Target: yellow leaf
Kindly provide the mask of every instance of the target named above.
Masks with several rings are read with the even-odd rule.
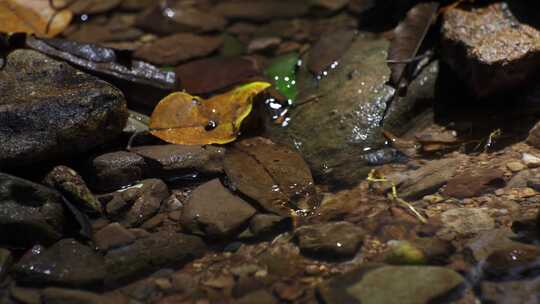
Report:
[[[69,24],[74,15],[68,10],[55,11],[50,5],[48,0],[0,0],[0,32],[9,33],[14,33],[18,32],[22,33],[33,34],[40,36],[52,37],[62,32]]]
[[[255,96],[271,85],[265,82],[254,82],[236,88],[226,93],[212,97],[206,100],[183,92],[172,93],[160,101],[152,113],[149,126],[151,134],[169,143],[190,145],[211,144],[225,144],[236,139],[241,123],[251,112],[253,100]]]

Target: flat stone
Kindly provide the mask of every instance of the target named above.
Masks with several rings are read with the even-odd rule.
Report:
[[[163,178],[169,176],[177,177],[182,173],[186,173],[195,172],[208,175],[223,173],[223,160],[225,155],[226,149],[221,147],[211,146],[205,146],[165,145],[154,145],[152,146],[141,146],[133,148],[130,150],[144,158],[147,165],[147,170],[143,170],[146,176],[154,176]]]
[[[146,164],[143,158],[137,154],[124,151],[120,151],[116,152],[108,153],[95,157],[89,162],[93,172],[92,183],[93,187],[102,192],[116,190],[121,187],[132,184],[137,181],[143,179],[143,171]]]
[[[522,188],[527,187],[531,185],[531,183],[536,184],[540,177],[540,168],[533,168],[535,169],[524,170],[518,173],[511,178],[508,182],[505,188],[507,189],[518,188]]]
[[[469,9],[459,6],[454,7],[445,11],[442,28],[443,37],[442,57],[461,77],[471,88],[476,95],[483,97],[514,88],[523,84],[536,72],[535,68],[540,62],[540,31],[525,23],[521,23],[514,13],[515,9],[520,6],[526,10],[527,6],[517,3],[512,3],[512,11],[509,2],[497,2],[489,5]]]
[[[507,245],[490,253],[482,267],[482,269],[486,278],[497,279],[503,277],[527,277],[528,274],[531,278],[530,272],[534,269],[540,269],[540,247],[533,245],[516,242]]]
[[[70,202],[75,204],[83,210],[89,213],[101,214],[102,210],[101,202],[99,202],[88,188],[84,180],[77,172],[70,168],[65,166],[57,166],[44,178],[44,184],[56,189]]]
[[[72,239],[63,239],[47,249],[40,254],[23,258],[14,266],[12,272],[17,282],[34,285],[42,285],[44,284],[77,287],[90,286],[96,287],[101,285],[105,277],[104,258],[92,249]]]
[[[331,222],[327,223],[303,226],[295,230],[295,236],[301,251],[306,254],[313,255],[325,258],[350,258],[356,254],[365,236],[365,230],[348,222]]]
[[[444,226],[444,227],[461,235],[469,235],[478,233],[487,230],[495,228],[495,221],[490,215],[488,209],[484,208],[456,208],[443,212],[441,215],[441,220]]]
[[[411,172],[405,176],[402,182],[398,186],[399,195],[405,199],[419,199],[426,195],[435,193],[452,178],[456,171],[459,164],[459,159],[450,158],[452,159],[444,159],[432,161],[429,162],[425,165],[416,170]]]
[[[70,289],[58,288],[50,287],[52,288],[46,288],[41,292],[41,296],[43,303],[52,304],[111,304],[118,303],[114,301],[114,300],[98,294],[96,293],[74,289]]]
[[[522,162],[529,168],[536,168],[540,167],[540,157],[537,156],[529,153],[523,153],[522,158]]]
[[[174,35],[169,36],[158,39],[137,49],[134,53],[134,57],[159,65],[170,65],[174,66],[184,61],[207,56],[218,49],[224,41],[220,36],[201,36],[188,33],[179,33]]]
[[[465,283],[464,278],[452,270],[447,268],[431,266],[387,266],[369,270],[360,270],[350,272],[323,283],[319,289],[322,297],[326,303],[376,304],[381,303],[394,304],[418,304],[431,303],[453,292]]]
[[[71,156],[90,150],[114,139],[121,133],[128,116],[125,98],[119,90],[98,78],[77,70],[66,63],[52,59],[35,51],[21,49],[9,53],[6,66],[0,71],[0,90],[3,94],[0,98],[0,143],[0,167],[12,167]]]
[[[60,239],[63,234],[65,219],[63,203],[62,198],[58,192],[38,184],[6,174],[0,173],[0,243],[18,246],[29,247],[37,243],[46,244],[50,244]]]
[[[460,199],[479,196],[486,193],[494,191],[494,190],[505,186],[504,176],[504,172],[498,169],[488,168],[481,168],[479,169],[472,169],[456,176],[449,180],[446,187],[443,192],[443,195]]]
[[[254,291],[245,295],[237,300],[237,304],[249,304],[253,303],[264,304],[275,304],[279,303],[272,295],[271,293],[263,289],[255,291]]]
[[[222,185],[219,179],[215,179],[196,188],[184,207],[183,211],[182,220],[183,226],[195,233],[203,234],[209,237],[227,237],[239,232],[239,229],[255,214],[256,210],[250,205],[239,197],[234,195]]]
[[[511,161],[506,164],[506,166],[510,171],[514,172],[518,172],[523,170],[527,168],[526,167],[522,162],[518,161]]]
[[[503,304],[522,304],[526,303],[529,304],[538,303],[538,292],[540,289],[540,279],[536,278],[531,280],[524,280],[504,282],[495,282],[483,281],[480,286],[482,301],[490,303]]]
[[[134,242],[136,238],[134,234],[128,230],[118,223],[111,223],[98,231],[94,236],[94,240],[97,246],[100,250],[107,251],[114,248],[123,246]]]
[[[178,233],[164,231],[148,235],[149,236],[136,240],[133,244],[108,251],[105,257],[105,262],[108,274],[106,284],[109,286],[132,280],[140,276],[165,267],[179,267],[188,262],[203,255],[206,250],[205,244],[199,237]]]
[[[489,230],[480,233],[475,237],[466,243],[464,251],[471,263],[483,263],[489,256],[493,252],[504,248],[516,242],[510,239],[517,237],[509,228],[501,228],[497,229]]]

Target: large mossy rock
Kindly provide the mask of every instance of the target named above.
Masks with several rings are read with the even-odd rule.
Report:
[[[387,84],[390,76],[390,69],[386,61],[389,42],[384,38],[368,33],[359,33],[349,48],[334,67],[325,72],[326,76],[319,80],[307,71],[303,64],[298,73],[297,82],[299,94],[296,104],[290,111],[290,121],[286,128],[271,123],[267,132],[274,141],[286,144],[299,150],[310,166],[315,178],[322,182],[338,186],[348,186],[356,183],[365,177],[373,165],[393,160],[397,154],[386,146],[380,125],[387,105],[396,90]],[[419,83],[413,83],[406,98],[398,98],[384,121],[394,133],[404,133],[407,120],[411,119],[409,114],[419,100],[432,96],[438,65],[434,63],[423,70],[417,78]]]
[[[79,71],[67,64],[30,50],[17,50],[9,54],[5,67],[0,70],[0,139],[0,167],[12,167],[72,155],[89,150],[113,139],[120,134],[127,120],[126,102],[122,93],[111,85],[83,72]]]

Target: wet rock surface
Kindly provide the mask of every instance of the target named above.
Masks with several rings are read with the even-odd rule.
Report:
[[[369,270],[364,275],[361,271],[353,272],[338,278],[322,286],[320,290],[323,297],[327,303],[426,303],[443,297],[464,283],[464,278],[457,273],[451,270],[439,267],[425,266],[388,266]],[[376,286],[380,286],[381,282],[385,282],[386,289],[373,288]]]
[[[102,285],[106,274],[104,258],[92,249],[72,239],[63,239],[41,253],[37,255],[31,256],[24,258],[14,266],[13,271],[15,278],[18,282],[29,284],[37,286],[47,284],[63,286],[80,287],[86,286],[95,287]]]
[[[67,156],[86,151],[112,140],[118,136],[123,128],[127,118],[127,112],[125,100],[121,92],[107,83],[77,70],[65,63],[54,60],[36,52],[25,50],[17,50],[8,56],[6,65],[0,72],[3,94],[0,103],[0,112],[2,124],[0,126],[0,137],[3,144],[0,151],[0,166],[7,167],[17,164],[27,164]]]
[[[316,177],[335,182],[353,183],[364,177],[367,173],[368,160],[364,148],[375,150],[383,145],[383,140],[376,131],[386,104],[393,94],[393,89],[385,85],[390,73],[385,61],[388,42],[383,39],[378,39],[365,33],[360,33],[343,57],[335,70],[328,71],[329,76],[318,84],[309,71],[299,75],[298,86],[303,93],[298,99],[315,98],[314,102],[309,102],[294,109],[290,114],[291,120],[287,128],[275,130],[275,140],[286,143],[299,150],[308,163]],[[317,140],[311,140],[313,134],[318,134]]]
[[[333,258],[350,258],[356,254],[363,240],[365,234],[364,230],[348,222],[335,222],[331,223],[303,226],[295,230],[295,234],[300,248],[305,253],[322,257]]]
[[[456,232],[464,235],[477,233],[485,230],[489,230],[495,228],[495,223],[486,209],[476,208],[457,208],[446,211],[441,214],[441,220],[447,228]]]
[[[104,196],[104,200],[109,200],[106,204],[106,211],[109,216],[119,219],[124,226],[135,227],[139,226],[157,213],[163,202],[169,195],[169,190],[167,186],[162,180],[156,179],[148,179],[127,188],[118,191],[112,194]]]
[[[8,64],[0,69],[0,96],[0,109],[12,107],[14,94],[20,93],[25,106],[39,104],[39,112],[21,112],[17,119],[41,118],[40,133],[87,122],[82,131],[61,133],[74,141],[58,141],[56,156],[41,158],[42,150],[28,149],[23,156],[28,162],[9,161],[0,174],[0,303],[138,303],[535,303],[538,297],[540,204],[540,153],[537,142],[538,88],[536,84],[538,4],[520,1],[460,1],[448,6],[413,0],[404,2],[303,0],[285,1],[264,0],[74,1],[52,2],[76,13],[69,27],[52,39],[30,35],[8,34],[0,17],[0,66],[6,53]],[[180,90],[203,99],[190,101],[197,104],[254,81],[266,81],[273,85],[232,116],[231,143],[204,145],[172,145],[154,137],[152,108],[164,97]],[[209,132],[224,124],[221,111],[235,112],[241,99],[231,95],[194,124]],[[128,124],[119,124],[123,99],[125,95],[129,115]],[[0,118],[0,132],[14,127]],[[92,144],[79,150],[75,141]],[[35,4],[25,2],[24,14]],[[18,148],[28,142],[13,139]],[[170,115],[182,114],[172,107]]]
[[[194,190],[183,209],[182,220],[185,227],[192,232],[202,234],[208,237],[225,237],[230,236],[236,232],[255,214],[256,210],[250,205],[239,197],[234,195],[222,185],[217,178],[200,186]]]
[[[517,3],[512,3],[512,11],[509,2],[496,2],[483,7],[467,9],[460,7],[450,9],[445,14],[442,28],[444,49],[443,59],[451,65],[454,69],[472,89],[476,95],[483,97],[518,86],[534,74],[534,68],[540,61],[540,31],[526,23],[522,23],[515,15],[515,6],[521,5]]]
[[[159,269],[170,266],[179,267],[183,264],[202,255],[206,251],[206,246],[200,238],[180,233],[160,232],[142,238],[130,245],[109,251],[105,256],[105,266],[107,270],[107,277],[106,282],[109,284],[116,284]]]
[[[49,244],[58,240],[63,236],[65,220],[64,209],[62,199],[59,193],[41,185],[6,174],[0,173],[0,225],[2,232],[0,235],[0,242],[15,245],[30,246],[37,243]]]

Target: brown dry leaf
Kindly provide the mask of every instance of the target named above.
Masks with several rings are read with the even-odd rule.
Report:
[[[55,11],[49,4],[49,0],[0,0],[0,32],[9,33],[22,32],[20,33],[34,34],[41,36],[52,37],[57,35],[63,31],[69,24],[73,16],[72,12],[68,10]]]
[[[289,216],[293,214],[303,215],[308,214],[318,205],[319,197],[308,165],[299,154],[287,147],[276,144],[268,139],[257,137],[236,142],[227,150],[224,162],[224,169],[232,186],[245,195],[256,201],[266,211],[283,216]]]
[[[236,88],[226,93],[218,95],[206,100],[196,97],[184,92],[173,93],[161,100],[152,113],[150,124],[151,134],[167,142],[175,144],[197,145],[206,144],[223,144],[233,141],[237,136],[241,122],[251,113],[253,97],[271,85],[265,82],[254,82]]]

